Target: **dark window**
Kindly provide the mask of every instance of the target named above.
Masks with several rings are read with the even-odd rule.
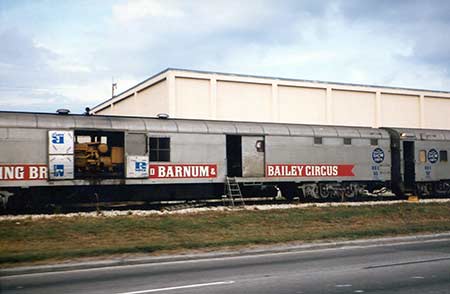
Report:
[[[149,138],[150,154],[150,161],[157,162],[169,162],[170,160],[170,138]]]
[[[314,137],[314,144],[322,144],[322,137]]]
[[[442,162],[446,162],[448,161],[447,152],[446,150],[441,150],[440,153],[440,161]]]
[[[263,140],[258,140],[255,145],[257,152],[264,152],[265,146],[263,145],[265,145]]]
[[[378,139],[374,138],[376,139],[370,139],[370,144],[373,146],[377,146],[378,144]]]
[[[351,138],[344,138],[344,145],[351,145],[352,141]]]

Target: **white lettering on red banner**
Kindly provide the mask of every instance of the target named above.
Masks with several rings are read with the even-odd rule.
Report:
[[[342,177],[355,176],[352,170],[355,165],[345,164],[334,165],[324,164],[313,165],[305,164],[271,164],[266,166],[266,176],[269,177]]]
[[[0,165],[0,181],[6,181],[29,180],[47,180],[48,175],[47,170],[47,165],[19,165],[15,164],[13,165]]]
[[[157,165],[149,164],[149,178],[217,178],[217,164],[184,164],[162,165]]]

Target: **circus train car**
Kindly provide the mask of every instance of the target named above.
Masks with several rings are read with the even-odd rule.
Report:
[[[420,131],[415,131],[415,144],[401,143],[407,142],[402,130],[353,127],[196,120],[158,118],[5,112],[0,114],[0,196],[4,209],[57,203],[103,201],[127,201],[140,200],[151,201],[180,199],[184,200],[222,197],[227,178],[235,178],[246,196],[272,196],[278,189],[287,198],[300,197],[310,199],[351,199],[363,196],[391,195],[391,190],[400,194],[417,183],[422,183],[422,169],[425,176],[421,191],[435,191],[435,181],[439,178],[443,190],[448,176],[448,165],[444,159],[449,148],[448,131],[429,131],[438,137],[423,138]],[[427,150],[426,159],[435,158],[434,151],[424,145],[432,142],[440,158],[439,167],[432,165],[429,178],[424,167],[416,165],[414,183],[408,181],[409,165],[400,161],[409,162],[407,148],[414,148],[414,158],[423,159],[422,149]]]

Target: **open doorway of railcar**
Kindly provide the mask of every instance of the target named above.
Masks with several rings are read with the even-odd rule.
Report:
[[[249,136],[227,135],[226,140],[227,166],[227,175],[230,177],[241,177],[250,178],[248,177],[256,178],[265,176],[265,145],[263,136]]]
[[[226,145],[227,167],[227,177],[242,177],[242,137],[237,135],[226,135]]]
[[[405,191],[413,191],[415,188],[415,145],[413,141],[403,141],[403,161],[404,179]]]
[[[124,177],[124,132],[115,132],[84,130],[77,130],[74,132],[75,138],[75,155],[75,162],[74,166],[75,170],[75,179],[115,179]]]

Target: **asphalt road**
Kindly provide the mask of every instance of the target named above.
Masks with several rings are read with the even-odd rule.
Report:
[[[1,293],[113,293],[122,294],[169,293],[325,293],[450,293],[450,239],[382,245],[360,246],[283,253],[263,254],[259,255],[159,263],[62,272],[0,277]]]

